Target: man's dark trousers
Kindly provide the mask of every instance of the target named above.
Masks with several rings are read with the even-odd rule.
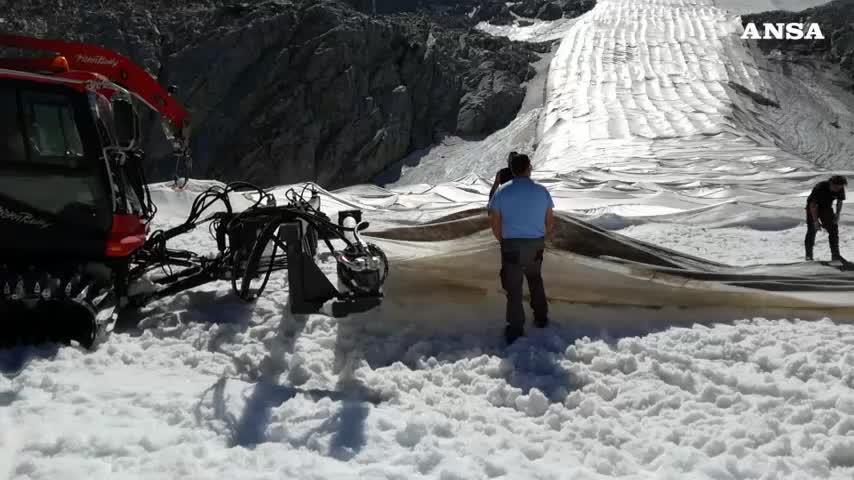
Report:
[[[818,209],[818,215],[823,225],[829,236],[829,242],[831,253],[834,258],[839,257],[839,245],[838,226],[834,221],[835,216],[832,210],[822,209]],[[811,219],[807,210],[807,233],[805,239],[805,245],[806,255],[812,257],[814,244],[817,231],[814,225],[816,220]]]
[[[506,317],[508,325],[511,329],[520,332],[524,329],[525,317],[523,303],[523,277],[527,279],[531,300],[530,304],[535,316],[535,324],[541,325],[547,322],[548,306],[541,273],[545,243],[543,238],[533,239],[515,238],[517,239],[503,239],[501,243],[502,258],[501,279],[507,298]]]

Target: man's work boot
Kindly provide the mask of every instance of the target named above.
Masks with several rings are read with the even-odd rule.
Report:
[[[813,256],[808,254],[805,257],[805,261],[810,262],[814,261],[813,260]]]
[[[525,332],[523,327],[518,327],[510,325],[507,325],[505,329],[505,339],[508,346],[515,342],[518,338],[524,336]]]
[[[534,326],[537,328],[544,328],[548,326],[549,325],[549,321],[548,317],[545,317],[541,318],[535,318],[533,322]]]
[[[838,254],[834,254],[836,255],[833,255],[831,260],[830,265],[835,266],[841,266],[848,262],[842,257]]]

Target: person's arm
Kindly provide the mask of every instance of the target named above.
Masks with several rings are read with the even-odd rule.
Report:
[[[502,231],[501,227],[502,225],[501,204],[503,195],[503,191],[499,191],[494,197],[490,199],[487,206],[489,214],[490,224],[493,234],[500,243],[502,239]]]
[[[546,212],[545,223],[546,237],[550,238],[554,228],[554,213],[553,211],[555,206],[552,198],[550,194],[544,186],[543,189],[547,197],[547,208]]]
[[[842,211],[843,202],[842,198],[837,200],[836,209],[835,222],[838,223],[840,218],[841,211]]]
[[[818,210],[817,203],[813,201],[809,203],[808,207],[810,215],[810,221],[816,226],[816,230],[821,228],[821,223],[818,214]]]
[[[546,234],[547,238],[551,238],[552,234],[554,230],[554,217],[553,208],[548,208],[546,211],[545,225],[546,227]]]
[[[502,217],[500,211],[496,209],[492,209],[494,210],[490,210],[490,219],[492,232],[495,238],[500,242],[502,239]]]

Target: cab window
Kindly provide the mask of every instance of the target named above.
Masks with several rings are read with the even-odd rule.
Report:
[[[78,168],[83,165],[84,152],[79,132],[74,117],[73,107],[67,99],[59,95],[31,94],[24,96],[27,100],[24,115],[30,158],[30,163]]]
[[[6,88],[0,87],[0,162],[7,163],[20,163],[26,161],[27,154],[19,115],[18,98],[16,90],[12,88]]]

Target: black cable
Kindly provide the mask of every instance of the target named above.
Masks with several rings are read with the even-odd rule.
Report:
[[[277,242],[273,241],[273,249],[268,263],[263,271],[263,280],[261,285],[256,292],[249,297],[245,296],[243,288],[237,289],[237,279],[241,278],[241,287],[245,286],[248,291],[251,285],[243,285],[249,282],[249,279],[259,275],[262,271],[260,264],[254,265],[256,262],[260,262],[267,245],[274,238],[273,235],[278,225],[271,223],[267,223],[257,236],[245,259],[236,252],[232,257],[232,288],[241,298],[248,301],[255,297],[260,295],[265,289],[272,273],[278,247]],[[245,261],[245,266],[242,272],[240,271],[241,261]],[[257,270],[252,273],[251,269]]]
[[[193,229],[199,224],[202,214],[217,202],[222,202],[226,211],[213,213],[203,221],[209,222],[208,231],[217,242],[219,253],[212,263],[203,261],[198,267],[213,273],[230,264],[232,273],[232,287],[238,295],[243,293],[237,287],[238,277],[243,279],[242,286],[249,288],[245,283],[261,274],[264,278],[258,293],[265,289],[272,272],[276,267],[277,251],[283,247],[275,236],[275,231],[283,221],[301,220],[321,236],[330,252],[336,252],[331,240],[337,238],[345,243],[346,249],[357,254],[373,254],[378,248],[354,243],[346,236],[346,232],[357,233],[357,228],[349,228],[333,223],[331,219],[305,199],[305,193],[311,185],[307,182],[299,193],[292,187],[284,193],[289,205],[275,207],[259,208],[272,194],[248,182],[233,182],[223,186],[211,186],[195,198],[184,223],[167,230],[156,230],[150,237],[145,250],[147,257],[140,258],[143,268],[159,265],[167,276],[174,276],[171,263],[182,264],[181,256],[195,260],[199,257],[191,252],[167,250],[166,244],[169,239]],[[258,197],[251,206],[239,212],[234,212],[229,198],[229,193],[246,193],[247,191],[257,193]],[[266,265],[253,265],[261,260],[264,250],[271,240],[275,244]],[[380,250],[378,255],[385,264],[383,278],[388,274],[387,261]],[[241,273],[241,260],[248,262]],[[237,239],[238,245],[232,244]]]
[[[141,151],[137,150],[129,153],[135,157],[134,162],[136,166],[137,174],[141,188],[143,198],[139,199],[142,205],[144,216],[149,223],[156,215],[158,209],[152,198],[145,171],[140,160],[142,157]]]

